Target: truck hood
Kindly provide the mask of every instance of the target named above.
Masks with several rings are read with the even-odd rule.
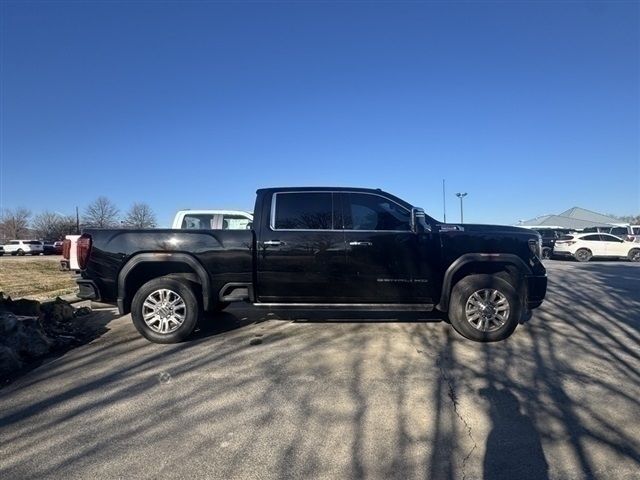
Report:
[[[500,225],[470,224],[440,224],[438,225],[440,232],[456,232],[454,231],[473,233],[513,233],[528,234],[535,238],[538,234],[535,231],[521,227]]]

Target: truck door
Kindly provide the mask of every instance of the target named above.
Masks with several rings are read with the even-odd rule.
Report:
[[[341,194],[344,222],[347,264],[346,293],[353,302],[374,303],[432,303],[439,288],[434,271],[438,257],[438,250],[432,232],[414,233],[411,228],[411,211],[382,195],[358,192]]]
[[[257,293],[258,301],[265,303],[285,302],[290,303],[339,303],[345,283],[345,250],[344,233],[341,228],[339,216],[340,210],[335,200],[338,194],[324,191],[292,191],[273,193],[271,200],[269,226],[262,225],[261,237],[257,247]]]

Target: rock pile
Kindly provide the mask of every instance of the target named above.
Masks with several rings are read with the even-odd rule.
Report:
[[[24,299],[14,300],[0,292],[0,379],[10,378],[27,364],[45,356],[49,353],[81,343],[83,334],[83,322],[76,321],[77,317],[85,315],[92,311],[86,307],[76,309],[69,303],[59,298],[54,301],[42,303],[37,301]]]

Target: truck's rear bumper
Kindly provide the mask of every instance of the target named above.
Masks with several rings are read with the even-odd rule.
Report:
[[[527,293],[526,304],[528,309],[533,309],[539,307],[545,298],[547,287],[547,274],[542,275],[530,275],[525,277],[527,289]]]

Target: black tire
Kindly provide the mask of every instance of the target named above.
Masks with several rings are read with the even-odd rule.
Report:
[[[592,253],[589,249],[585,248],[580,248],[575,252],[574,256],[577,261],[582,262],[586,262],[590,261],[592,257]]]
[[[640,262],[640,248],[633,248],[633,249],[629,251],[628,256],[629,261],[636,262]]]
[[[493,342],[506,339],[512,334],[519,322],[522,314],[522,302],[513,286],[505,280],[495,275],[483,274],[478,274],[465,277],[453,287],[449,308],[449,320],[456,331],[466,338],[478,342]],[[471,301],[471,297],[476,293],[485,290],[495,290],[507,300],[509,309],[503,324],[499,327],[495,326],[489,331],[482,331],[467,319],[467,303]]]
[[[18,249],[16,253],[19,256],[24,256],[25,254],[23,250],[22,249]]]
[[[189,281],[182,279],[167,277],[159,277],[144,284],[136,293],[133,299],[131,307],[131,313],[134,325],[140,334],[152,342],[164,344],[177,343],[182,341],[188,337],[194,330],[201,316],[201,310],[200,303]],[[143,305],[148,296],[159,290],[168,290],[181,297],[184,303],[184,319],[181,325],[177,328],[169,333],[160,333],[153,330],[143,319]]]
[[[544,247],[542,250],[542,258],[545,259],[550,259],[552,255],[552,249],[548,247]]]

